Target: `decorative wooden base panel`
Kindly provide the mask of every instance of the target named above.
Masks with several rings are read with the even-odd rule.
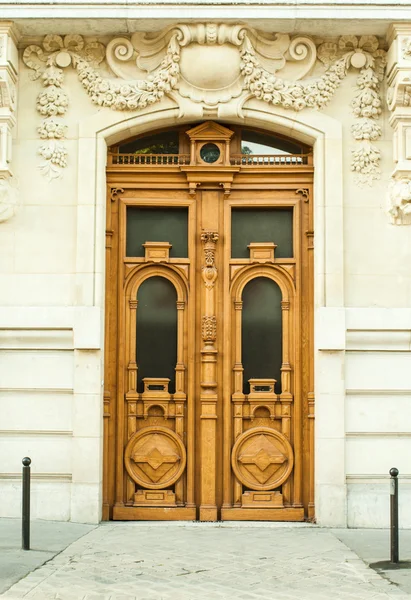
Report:
[[[302,508],[256,509],[226,508],[221,510],[221,519],[224,521],[228,520],[237,521],[304,521],[304,509]]]
[[[166,521],[176,521],[174,520],[191,521],[196,520],[196,508],[157,508],[135,507],[117,507],[115,506],[113,510],[113,519],[117,520]]]
[[[102,511],[102,515],[101,519],[102,521],[106,521],[110,520],[111,516],[111,512],[110,508],[112,508],[107,504],[103,504]]]
[[[308,518],[313,521],[314,519],[315,521],[315,505],[313,504],[309,504],[308,509]]]
[[[199,519],[200,521],[209,522],[214,522],[218,520],[217,517],[217,507],[210,507],[212,508],[205,507],[201,507],[200,505],[199,514]]]

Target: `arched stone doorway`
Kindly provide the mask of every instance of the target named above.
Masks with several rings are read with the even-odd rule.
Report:
[[[104,470],[105,484],[104,517],[119,519],[177,519],[302,520],[314,515],[313,344],[313,165],[311,148],[303,143],[250,128],[208,122],[163,131],[116,144],[110,148],[107,171],[106,336],[105,399],[110,405],[110,417],[106,419]]]

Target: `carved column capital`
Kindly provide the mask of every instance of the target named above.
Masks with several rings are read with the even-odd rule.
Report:
[[[201,233],[201,241],[203,242],[204,248],[205,260],[205,264],[208,268],[214,266],[216,248],[216,244],[219,238],[219,234],[217,232],[209,231],[205,231]]]
[[[388,188],[387,200],[388,210],[392,223],[402,225],[411,224],[411,23],[391,24],[388,35],[389,49],[387,56],[387,81],[388,85],[387,98],[388,107],[391,113],[389,121],[394,130],[393,145],[394,168]]]

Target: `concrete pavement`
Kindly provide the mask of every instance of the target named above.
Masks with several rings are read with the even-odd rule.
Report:
[[[0,534],[6,530],[16,542],[7,568],[9,553],[1,552],[0,566],[6,564],[6,569],[0,568],[0,590],[22,577],[0,599],[22,598],[37,600],[210,600],[218,599],[235,600],[332,600],[346,599],[365,600],[405,600],[411,587],[411,570],[404,571],[402,580],[396,585],[367,566],[355,552],[371,562],[388,558],[388,532],[371,530],[329,530],[303,524],[241,523],[104,523],[97,527],[67,523],[33,522],[33,553],[19,550],[20,540],[18,522],[5,524],[0,521]],[[411,530],[401,534],[403,558],[411,558]],[[16,570],[16,560],[20,570]]]
[[[72,523],[47,521],[33,521],[31,525],[31,551],[25,551],[21,549],[21,519],[8,519],[2,518],[0,522],[0,594],[6,591],[12,585],[33,571],[58,554],[73,542],[93,529],[95,526]]]

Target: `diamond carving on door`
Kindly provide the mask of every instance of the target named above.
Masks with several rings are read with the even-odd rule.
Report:
[[[313,440],[313,349],[312,162],[309,150],[301,144],[301,153],[291,153],[298,143],[260,132],[243,134],[241,128],[207,122],[192,128],[178,129],[180,155],[156,155],[152,161],[141,137],[136,147],[146,155],[143,162],[121,153],[121,146],[111,150],[107,175],[108,187],[106,272],[107,276],[105,376],[104,500],[103,517],[116,519],[301,520],[314,517]],[[212,144],[220,150],[218,160],[210,163],[203,147]],[[281,149],[281,154],[256,154],[256,148],[270,149],[269,142]]]
[[[147,427],[131,437],[125,449],[125,464],[128,474],[138,485],[150,489],[157,489],[166,488],[179,480],[185,468],[186,460],[185,448],[180,438],[172,431],[166,428],[156,427]]]

